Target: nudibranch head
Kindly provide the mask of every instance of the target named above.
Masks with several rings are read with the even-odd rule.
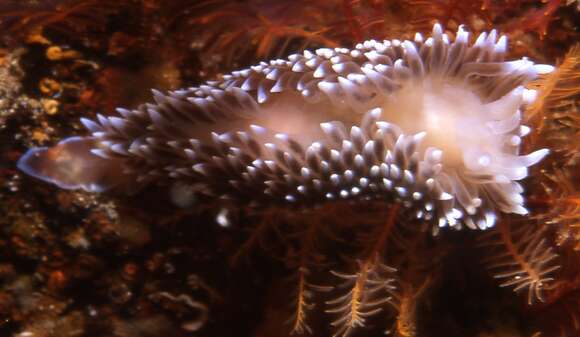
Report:
[[[428,39],[417,33],[413,41],[366,41],[351,49],[341,48],[307,51],[231,73],[219,80],[165,94],[154,91],[155,104],[145,104],[134,110],[118,109],[120,116],[83,120],[95,145],[90,155],[101,160],[114,160],[117,167],[122,167],[126,177],[142,184],[153,181],[190,186],[188,190],[205,197],[226,199],[232,202],[260,206],[291,204],[306,206],[339,199],[402,202],[414,217],[435,223],[434,229],[446,226],[484,229],[493,226],[498,212],[525,214],[523,190],[518,181],[526,177],[528,168],[542,159],[549,152],[544,149],[525,155],[519,154],[521,140],[530,130],[521,124],[522,112],[535,98],[536,92],[524,87],[540,74],[553,71],[550,65],[537,65],[527,59],[507,61],[507,38],[493,31],[480,34],[472,43],[468,32],[461,25],[452,40],[437,23]],[[31,168],[22,163],[21,168],[41,178],[58,184],[58,168]],[[94,190],[99,188],[84,177],[74,178]],[[79,186],[78,182],[68,180],[66,186]],[[43,156],[37,149],[34,156]]]

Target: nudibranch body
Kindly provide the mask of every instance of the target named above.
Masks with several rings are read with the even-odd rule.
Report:
[[[65,139],[54,147],[32,149],[21,158],[18,165],[25,172],[64,188],[100,191],[141,186],[152,182],[185,186],[200,198],[224,199],[234,203],[256,207],[280,204],[314,205],[333,200],[380,200],[403,203],[418,218],[433,222],[437,227],[452,226],[484,229],[493,226],[497,212],[526,214],[520,180],[526,177],[528,167],[540,161],[549,151],[541,150],[525,155],[519,155],[521,138],[530,130],[521,124],[521,111],[534,100],[536,93],[523,87],[539,75],[553,70],[550,65],[537,65],[526,59],[506,61],[507,39],[494,31],[480,34],[472,44],[469,33],[461,26],[452,40],[437,23],[428,39],[417,33],[413,41],[366,41],[352,49],[340,48],[309,51],[237,71],[200,86],[164,93],[153,91],[155,103],[143,105],[134,110],[118,109],[119,116],[81,120],[91,135]]]

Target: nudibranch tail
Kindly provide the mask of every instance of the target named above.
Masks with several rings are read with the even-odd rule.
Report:
[[[119,160],[106,160],[92,153],[97,144],[92,137],[71,137],[63,140],[53,147],[49,148],[43,147],[29,149],[18,161],[17,167],[24,172],[34,177],[53,184],[64,189],[81,189],[91,192],[102,192],[121,185],[126,178],[120,171],[122,166]]]
[[[434,229],[446,226],[484,229],[493,226],[498,212],[525,214],[522,186],[517,182],[527,176],[529,167],[542,159],[549,152],[544,149],[520,156],[520,142],[530,130],[521,124],[522,112],[536,98],[536,92],[524,87],[539,75],[553,71],[553,66],[535,64],[527,59],[507,61],[507,38],[493,31],[481,34],[471,44],[469,34],[461,25],[453,41],[437,23],[428,39],[417,33],[413,41],[366,41],[353,48],[323,48],[259,64],[198,86],[164,93],[153,90],[155,103],[143,105],[134,110],[118,109],[118,116],[98,117],[95,121],[83,120],[94,146],[91,151],[78,151],[75,144],[87,146],[91,143],[72,139],[57,145],[56,157],[47,155],[51,150],[33,150],[22,159],[20,167],[26,172],[63,187],[103,190],[112,186],[110,178],[132,180],[142,185],[152,182],[178,186],[189,194],[262,207],[278,204],[307,206],[338,199],[401,202],[417,218],[435,223]],[[107,165],[115,168],[116,175],[106,175]],[[70,164],[62,165],[61,156],[69,156]]]

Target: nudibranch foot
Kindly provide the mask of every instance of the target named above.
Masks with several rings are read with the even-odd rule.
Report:
[[[122,163],[118,160],[106,160],[94,154],[95,140],[91,137],[71,137],[61,141],[56,145],[50,148],[42,147],[29,149],[18,161],[17,166],[23,172],[34,177],[56,185],[64,189],[80,189],[90,192],[102,192],[121,185],[126,177],[121,173]]]

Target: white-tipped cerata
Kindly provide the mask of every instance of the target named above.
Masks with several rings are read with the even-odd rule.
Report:
[[[125,179],[144,184],[152,182],[190,187],[183,190],[211,197],[260,206],[292,204],[304,207],[338,199],[402,202],[414,217],[432,222],[436,228],[449,226],[485,229],[494,226],[499,212],[527,214],[519,181],[528,175],[528,169],[549,153],[544,148],[526,155],[520,155],[521,140],[530,130],[521,124],[522,113],[539,95],[524,87],[539,75],[554,71],[551,65],[538,65],[525,58],[506,62],[509,41],[494,30],[472,39],[465,26],[460,26],[453,42],[437,23],[429,38],[417,33],[413,41],[368,41],[357,44],[355,50],[324,48],[292,55],[286,60],[274,60],[226,75],[221,79],[195,87],[164,93],[153,90],[154,104],[145,104],[133,110],[118,109],[119,116],[81,120],[91,134],[86,144],[94,144],[88,155],[77,157],[101,161],[113,160],[127,172]],[[87,181],[88,177],[107,177],[90,171],[106,169],[112,165],[76,165],[88,171],[67,177],[64,158],[44,158],[43,151],[34,151],[34,164],[29,154],[21,162],[20,167],[28,173],[66,188],[101,186],[111,188],[111,184]],[[48,169],[49,165],[62,166],[60,170]]]

